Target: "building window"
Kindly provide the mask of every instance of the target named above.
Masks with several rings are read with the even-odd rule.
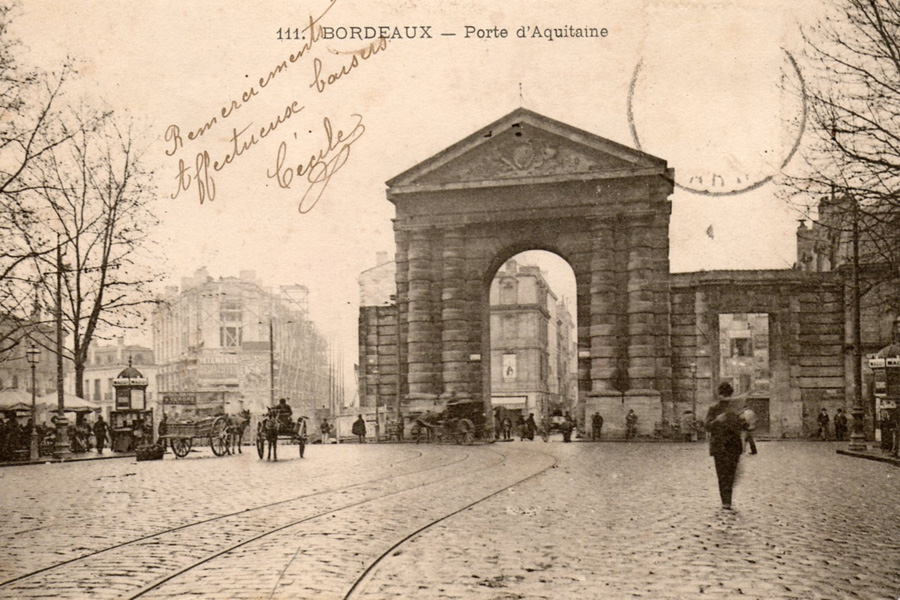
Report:
[[[99,402],[101,399],[101,379],[94,379],[94,387],[93,398],[95,402]]]
[[[242,310],[241,301],[238,299],[228,299],[223,301],[220,307],[220,320],[224,323],[242,323]]]
[[[733,338],[731,341],[731,357],[747,357],[752,356],[752,344],[750,338]]]
[[[224,326],[220,328],[220,346],[225,347],[240,347],[242,336],[242,327],[234,327]]]

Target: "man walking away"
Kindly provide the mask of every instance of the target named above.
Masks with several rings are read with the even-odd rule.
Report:
[[[103,449],[108,437],[108,427],[101,414],[94,425],[93,429],[96,441],[98,453],[103,453]]]
[[[740,415],[740,418],[742,422],[742,429],[741,433],[742,441],[742,451],[749,442],[751,456],[757,454],[757,450],[753,435],[757,422],[757,417],[747,404],[745,405]]]
[[[321,437],[321,444],[328,444],[330,440],[329,441],[330,433],[330,427],[327,419],[323,419],[320,425]]]
[[[709,433],[710,444],[709,449],[710,455],[713,456],[718,482],[722,507],[727,510],[731,509],[733,488],[739,461],[742,450],[741,433],[742,429],[741,420],[731,407],[729,399],[733,392],[732,386],[726,382],[721,382],[717,389],[719,401],[709,409],[706,419],[706,428]]]

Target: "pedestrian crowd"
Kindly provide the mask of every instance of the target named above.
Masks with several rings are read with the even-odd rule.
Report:
[[[34,437],[38,456],[51,454],[55,449],[57,436],[57,419],[55,415],[50,423],[34,425],[30,417],[23,425],[13,412],[0,415],[0,461],[28,460],[31,456],[32,437]],[[108,431],[101,427],[99,435],[96,426],[91,424],[84,415],[78,415],[74,423],[68,427],[69,450],[74,453],[90,452],[95,447],[102,449],[108,438]],[[98,422],[102,422],[101,416]]]

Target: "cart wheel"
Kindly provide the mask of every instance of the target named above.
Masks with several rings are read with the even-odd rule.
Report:
[[[216,418],[211,427],[209,437],[210,446],[215,456],[223,456],[226,452],[227,448],[228,422],[223,416]]]
[[[263,434],[261,430],[257,432],[256,441],[256,446],[258,453],[259,458],[262,459],[264,458],[265,448],[265,442]]]
[[[185,457],[189,453],[191,444],[188,439],[182,438],[172,438],[171,441],[172,450],[176,457],[181,458]]]
[[[298,438],[299,455],[301,459],[302,458],[304,457],[306,441],[302,438]]]

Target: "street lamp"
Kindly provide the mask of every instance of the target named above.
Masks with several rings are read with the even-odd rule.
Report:
[[[40,351],[33,341],[30,347],[26,352],[26,358],[31,367],[31,389],[32,393],[31,416],[30,455],[31,460],[39,460],[39,443],[37,430],[36,407],[36,377],[35,370],[40,358]]]
[[[691,363],[690,368],[692,383],[692,406],[691,429],[691,441],[697,441],[697,429],[696,424],[698,420],[696,402],[696,379],[697,363]]]
[[[377,365],[372,371],[375,377],[375,429],[376,443],[380,443],[380,431],[379,408],[379,399],[378,395],[379,379],[379,371]]]

